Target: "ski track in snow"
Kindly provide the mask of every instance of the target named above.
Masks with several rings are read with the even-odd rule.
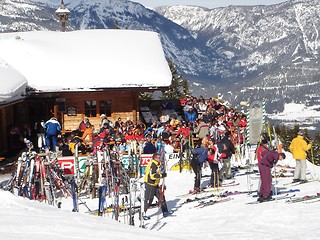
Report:
[[[276,239],[319,239],[320,230],[318,226],[319,218],[317,209],[320,207],[320,201],[311,204],[297,203],[289,204],[282,200],[275,201],[267,203],[251,205],[245,204],[257,200],[251,196],[244,194],[230,196],[233,200],[201,208],[193,207],[199,204],[197,201],[181,205],[188,197],[176,197],[189,191],[193,186],[194,175],[187,172],[180,173],[176,172],[169,172],[166,180],[167,186],[166,197],[169,208],[175,211],[173,216],[165,218],[159,215],[160,220],[157,224],[158,208],[149,209],[147,215],[151,216],[151,220],[145,222],[147,230],[139,228],[138,214],[134,215],[136,227],[129,226],[115,221],[111,219],[111,213],[108,217],[99,217],[88,215],[85,206],[80,205],[80,213],[72,213],[72,199],[63,199],[62,210],[48,205],[14,196],[8,192],[0,191],[0,233],[1,239],[9,240],[14,239],[50,240],[79,239],[190,239]],[[313,195],[320,191],[319,182],[313,182],[296,186],[282,185],[293,180],[291,176],[286,178],[277,178],[278,182],[277,186],[278,191],[286,191],[292,189],[300,189],[300,192],[295,192],[296,196]],[[248,178],[252,185],[252,190],[256,190],[258,179],[242,175],[235,178],[240,185],[232,187],[227,187],[220,191],[248,191]],[[320,167],[314,167],[309,162],[307,178],[320,177]],[[97,208],[98,204],[97,200],[84,199],[93,211]],[[209,177],[202,179],[202,186],[208,183]],[[203,171],[204,176],[210,173],[208,168]],[[9,177],[9,175],[0,176],[1,180]],[[213,194],[209,192],[200,194],[203,196]],[[292,160],[288,159],[288,163],[292,164]],[[121,222],[124,217],[120,217]]]

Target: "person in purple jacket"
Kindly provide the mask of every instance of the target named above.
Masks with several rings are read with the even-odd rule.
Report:
[[[276,164],[279,160],[285,159],[285,157],[286,157],[284,153],[278,153],[274,151],[268,150],[261,152],[261,160],[258,165],[259,167],[260,176],[261,182],[260,195],[258,199],[259,202],[261,202],[273,200],[272,197],[271,189],[272,185],[272,180],[271,169],[275,163]]]

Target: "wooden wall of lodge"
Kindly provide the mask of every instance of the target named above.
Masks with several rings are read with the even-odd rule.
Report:
[[[120,117],[123,119],[129,118],[135,122],[136,122],[139,116],[138,111],[138,100],[139,92],[135,91],[127,91],[113,90],[115,91],[95,92],[82,92],[70,93],[64,92],[58,94],[58,98],[64,98],[65,100],[66,109],[69,107],[75,107],[77,112],[77,116],[68,116],[67,113],[59,113],[55,109],[55,115],[60,118],[63,124],[63,130],[67,131],[77,129],[84,116],[85,110],[85,101],[97,101],[97,112],[96,116],[87,116],[96,129],[100,127],[99,126],[101,121],[100,114],[100,109],[99,102],[109,100],[111,101],[111,116],[107,118],[114,122]]]
[[[9,144],[8,139],[10,132],[10,126],[12,126],[15,124],[14,121],[14,114],[13,107],[15,106],[10,104],[4,107],[1,106],[0,109],[0,151],[3,151],[8,150]]]
[[[138,109],[138,101],[139,91],[135,90],[112,90],[114,91],[94,92],[66,92],[50,94],[50,99],[45,95],[39,95],[35,98],[22,100],[22,101],[5,106],[0,106],[0,151],[8,150],[9,145],[8,138],[9,140],[10,131],[9,126],[20,126],[28,122],[32,128],[33,126],[35,116],[30,116],[29,107],[37,102],[42,101],[46,109],[42,109],[42,113],[38,113],[46,122],[49,112],[53,112],[55,116],[61,121],[64,130],[73,130],[77,129],[84,116],[84,101],[97,101],[97,115],[94,117],[89,117],[91,123],[98,129],[101,121],[99,107],[99,100],[111,100],[111,117],[107,118],[115,122],[120,117],[123,119],[129,118],[135,122],[137,121],[139,116]],[[57,105],[52,108],[51,104],[54,97],[65,99],[66,108],[71,106],[76,108],[77,112],[77,116],[67,116],[67,114],[58,112]]]

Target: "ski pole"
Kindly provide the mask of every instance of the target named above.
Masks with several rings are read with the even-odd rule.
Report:
[[[315,169],[314,155],[313,150],[313,148],[312,145],[310,150],[311,152],[311,158],[313,166],[313,173],[314,173],[312,177],[313,177],[313,180],[315,180],[315,176],[314,175],[316,174]]]
[[[274,169],[274,173],[275,183],[274,187],[275,191],[276,200],[277,202],[277,194],[278,196],[277,192],[277,188],[276,183],[277,185],[277,180],[276,171],[275,164],[273,165]]]

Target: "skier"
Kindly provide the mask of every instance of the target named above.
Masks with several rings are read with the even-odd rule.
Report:
[[[194,193],[196,193],[200,192],[201,174],[201,170],[203,163],[207,160],[208,156],[208,148],[196,148],[192,150],[192,152],[193,156],[190,164],[195,174],[194,191]]]
[[[293,154],[293,158],[296,159],[296,167],[295,167],[293,183],[295,182],[299,182],[303,183],[307,182],[306,177],[306,158],[307,156],[306,151],[310,150],[312,146],[312,144],[307,144],[307,143],[303,138],[303,132],[299,131],[297,137],[293,139],[289,147],[290,152]]]
[[[218,154],[218,149],[216,145],[215,145],[211,148],[209,148],[208,153],[208,160],[211,171],[211,174],[210,183],[208,187],[218,187],[219,185],[218,176],[219,178],[219,172],[218,159],[217,152]]]
[[[229,132],[226,132],[224,137],[218,144],[218,148],[221,155],[220,155],[222,162],[223,165],[219,173],[220,182],[222,182],[224,173],[225,173],[227,179],[231,179],[232,178],[231,171],[231,158],[234,153],[235,155],[235,148],[233,144],[230,140],[229,138],[230,134]]]
[[[262,154],[264,151],[268,151],[269,150],[268,145],[268,140],[264,139],[262,139],[257,149],[256,150],[256,157],[259,165],[259,162],[260,164],[262,158]],[[260,190],[261,188],[261,180],[259,180],[258,186],[257,190],[258,196],[261,196]]]
[[[52,118],[45,123],[44,123],[43,127],[46,128],[46,146],[47,148],[51,148],[51,142],[53,145],[53,149],[51,150],[56,151],[57,149],[57,136],[61,130],[61,126],[60,124],[55,117],[52,117]]]
[[[269,150],[268,145],[268,140],[264,139],[263,139],[259,145],[259,146],[256,151],[256,157],[258,161],[259,164],[262,158],[262,153],[267,150]]]
[[[261,153],[262,158],[258,165],[259,167],[260,176],[261,184],[260,191],[260,195],[258,199],[259,202],[269,201],[273,200],[271,190],[272,184],[272,180],[271,169],[275,163],[276,164],[279,160],[285,159],[285,157],[286,157],[284,153],[278,153],[274,151],[268,150],[266,150]]]
[[[144,212],[143,216],[144,220],[147,220],[151,218],[147,216],[146,217],[146,212],[152,203],[155,195],[159,201],[160,193],[160,187],[159,185],[160,179],[166,177],[167,173],[166,175],[165,169],[161,169],[162,163],[161,155],[158,153],[154,153],[152,159],[147,166],[145,172],[144,183],[145,181],[145,191],[144,208]],[[171,211],[168,211],[167,205],[164,195],[161,200],[161,209],[164,217],[166,217],[171,214]]]

